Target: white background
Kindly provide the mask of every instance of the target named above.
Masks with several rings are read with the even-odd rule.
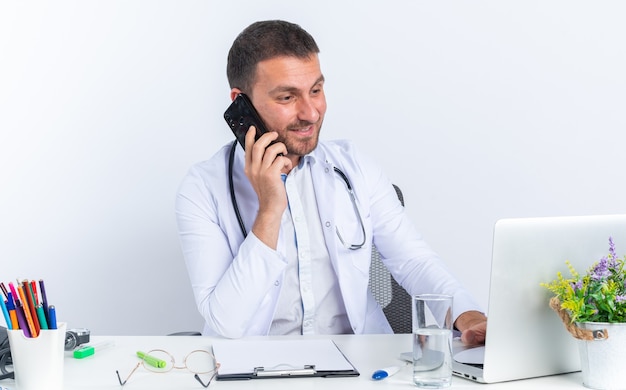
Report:
[[[164,334],[175,331],[201,329],[177,236],[172,203],[179,183],[191,164],[208,158],[232,137],[221,116],[229,101],[225,70],[226,53],[237,33],[256,20],[282,18],[301,24],[319,43],[329,107],[322,138],[350,138],[380,161],[391,179],[404,190],[407,211],[426,238],[480,302],[486,306],[493,223],[505,217],[625,213],[624,149],[626,138],[626,3],[598,1],[362,1],[131,1],[0,2],[0,281],[44,278],[60,319],[72,327],[88,327],[96,334]],[[617,243],[618,253],[626,252],[626,243]]]

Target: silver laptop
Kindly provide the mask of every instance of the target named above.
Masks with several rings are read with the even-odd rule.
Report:
[[[549,308],[548,303],[551,293],[539,284],[555,279],[558,270],[566,277],[570,277],[565,261],[570,262],[581,275],[593,264],[609,253],[609,237],[613,237],[617,255],[621,258],[626,252],[626,215],[504,219],[497,222],[494,229],[492,261],[488,310],[487,342],[482,350],[466,351],[456,356],[460,360],[466,360],[460,355],[467,354],[485,355],[482,367],[453,362],[454,374],[480,382],[491,383],[579,371],[580,365],[577,341],[570,335],[557,315]]]

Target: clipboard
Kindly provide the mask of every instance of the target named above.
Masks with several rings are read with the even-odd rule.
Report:
[[[340,377],[359,376],[359,373],[331,339],[296,339],[230,340],[213,340],[212,346],[214,356],[221,365],[216,376],[216,380],[240,380],[278,378],[318,377]]]

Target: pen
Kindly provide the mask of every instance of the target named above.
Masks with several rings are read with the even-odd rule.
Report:
[[[163,368],[166,366],[167,362],[147,354],[141,351],[137,351],[136,354],[147,363],[152,366],[158,368]]]
[[[19,325],[16,312],[15,305],[11,292],[8,293],[7,307],[11,321],[12,321],[12,329],[15,330],[19,329]]]
[[[73,352],[73,357],[77,359],[81,359],[95,354],[95,353],[100,351],[106,348],[114,346],[115,342],[112,339],[94,344],[86,345],[78,349]]]
[[[372,375],[372,379],[375,380],[381,380],[393,375],[397,373],[403,367],[397,366],[390,366],[392,367],[387,367],[382,369],[376,370]]]
[[[45,289],[44,282],[41,278],[39,281],[39,283],[41,296],[43,309],[44,311],[47,322],[50,323],[49,313],[48,308],[48,304],[47,297]]]
[[[4,298],[3,300],[0,296],[0,305],[7,325],[7,329],[12,329],[13,327],[9,312],[5,303]]]
[[[49,329],[57,329],[56,310],[55,306],[54,305],[50,305],[52,306],[49,306],[49,321],[48,325]]]

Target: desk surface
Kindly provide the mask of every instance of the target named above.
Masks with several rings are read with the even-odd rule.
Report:
[[[312,378],[262,379],[250,381],[218,381],[211,384],[209,388],[226,390],[237,389],[292,389],[297,385],[298,390],[315,389],[331,390],[400,388],[414,387],[412,381],[412,369],[409,364],[397,374],[382,381],[374,381],[370,379],[371,373],[377,369],[403,363],[397,358],[401,353],[411,350],[411,335],[336,335],[334,336],[312,336],[307,338],[332,338],[346,356],[361,373],[360,377],[336,378]],[[92,389],[121,389],[115,371],[119,370],[123,377],[127,375],[138,361],[135,355],[136,350],[166,349],[178,359],[182,359],[187,353],[195,349],[211,349],[211,338],[194,336],[93,336],[92,342],[114,340],[114,347],[101,350],[94,355],[83,359],[74,359],[68,352],[65,361],[65,390]],[[485,385],[476,383],[459,377],[453,377],[452,388],[457,389],[482,387],[491,390],[540,388],[563,389],[583,389],[581,373],[574,373],[527,380]],[[149,372],[141,366],[125,386],[123,390],[158,389],[203,389],[190,372],[183,370],[175,370],[162,374]],[[5,380],[0,382],[0,386],[14,389],[13,381]]]

